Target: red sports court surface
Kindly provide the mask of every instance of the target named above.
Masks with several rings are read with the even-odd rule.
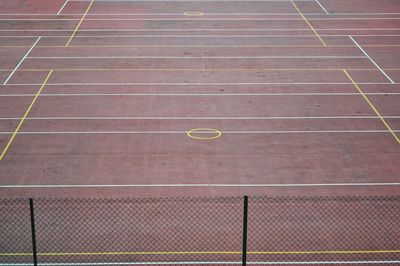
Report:
[[[206,1],[68,0],[0,1],[0,117],[0,171],[1,197],[55,196],[110,197],[244,195],[397,195],[400,182],[400,2],[393,0],[274,0],[252,1],[210,0]]]

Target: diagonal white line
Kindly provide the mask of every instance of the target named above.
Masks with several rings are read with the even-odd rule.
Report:
[[[384,71],[368,54],[366,52],[356,41],[353,37],[349,35],[349,37],[353,42],[370,60],[381,72],[392,84],[396,84],[395,83]]]
[[[56,14],[59,15],[60,15],[62,11],[67,4],[69,0],[66,0],[63,5],[60,9],[58,13]]]
[[[3,85],[6,85],[13,75],[17,70],[19,67],[27,57],[39,41],[40,41],[41,37],[38,37],[34,44],[32,46],[22,59],[14,69],[8,77],[4,82]]]
[[[315,0],[316,2],[321,8],[325,13],[329,15],[330,14],[327,10],[319,1],[320,0]]]

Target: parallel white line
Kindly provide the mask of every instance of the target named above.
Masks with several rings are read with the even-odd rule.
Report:
[[[113,29],[83,29],[79,32],[94,32],[109,31],[113,32],[120,31],[150,31],[148,32],[155,31],[186,31],[190,32],[197,31],[235,31],[233,32],[242,31],[309,31],[309,29],[298,29],[294,28],[288,29],[267,29],[263,28],[257,29],[231,29],[233,28],[225,29],[214,29],[210,28],[208,29],[204,28],[182,29],[144,29],[146,28],[140,29]],[[399,31],[400,28],[335,28],[330,29],[320,28],[322,29],[316,28],[316,30],[321,31],[336,31],[347,30],[368,31]],[[17,29],[13,30],[7,29],[1,29],[0,32],[43,32],[73,32],[73,30],[53,29],[33,29],[21,30]]]
[[[367,58],[366,56],[29,56],[28,59],[358,59]]]
[[[148,16],[167,16],[171,15],[175,16],[177,15],[181,15],[184,13],[92,13],[87,15],[88,16]],[[208,12],[204,14],[205,16],[220,15],[224,15],[228,16],[235,15],[249,15],[249,16],[253,15],[257,16],[272,15],[280,16],[285,15],[298,16],[298,13],[258,13],[254,12],[250,13],[220,13]],[[361,16],[370,15],[399,15],[399,12],[374,12],[364,13],[360,12],[356,13],[340,12],[338,13],[331,13],[328,15],[333,16],[357,15]],[[41,13],[0,13],[0,16],[51,16],[55,14],[47,13],[49,14]],[[318,16],[323,15],[327,15],[323,13],[310,13],[302,13],[305,15]],[[81,16],[81,13],[65,13],[64,16]]]
[[[58,12],[57,15],[60,15],[62,11],[65,7],[67,4],[69,0],[65,0],[64,4],[62,6]]]
[[[119,135],[127,134],[131,135],[160,134],[185,134],[188,132],[184,130],[180,130],[176,131],[24,131],[18,132],[18,135],[72,135],[76,134],[91,135],[114,135],[112,134]],[[387,130],[246,130],[248,131],[243,130],[239,131],[228,130],[226,131],[220,131],[224,134],[342,134],[355,133],[359,134],[366,133],[387,133]],[[8,132],[2,131],[0,134],[3,135],[9,135],[15,132]],[[210,131],[211,132],[196,132],[196,134],[204,134],[215,133]],[[392,130],[395,132],[400,132],[400,130]]]
[[[189,96],[187,97],[196,96],[216,96],[220,97],[231,96],[239,96],[237,97],[246,96],[359,96],[359,93],[332,93],[326,92],[328,93],[53,93],[55,94],[47,93],[41,94],[41,97],[80,97],[103,96],[114,96],[112,97],[121,96],[133,96],[131,97],[140,96],[153,96],[158,97],[173,96]],[[30,97],[35,96],[35,94],[0,94],[0,97]],[[388,93],[382,92],[375,93],[374,91],[370,93],[363,93],[366,95],[400,95],[400,92],[392,92]]]
[[[251,85],[354,85],[350,82],[291,82],[286,83],[280,82],[259,83],[249,82],[245,83],[241,82],[227,83],[187,83],[183,82],[177,83],[133,83],[125,82],[117,83],[119,82],[111,83],[89,83],[85,82],[83,83],[52,83],[46,84],[47,88],[49,86],[101,86],[124,85],[135,85],[147,86],[145,85],[152,86],[208,86],[215,85],[219,86],[224,85],[230,86]],[[384,83],[370,82],[357,82],[357,84],[362,85],[394,85],[388,82]],[[0,86],[35,86],[42,85],[39,83],[19,84],[15,83],[15,84],[5,84]],[[43,70],[44,73],[48,70]]]
[[[331,120],[352,119],[374,119],[372,120],[380,119],[376,116],[305,116],[291,117],[287,116],[267,117],[210,117],[177,117],[159,116],[149,117],[129,116],[131,117],[123,116],[112,116],[106,117],[101,117],[28,117],[24,120],[315,120],[320,120],[327,119]],[[0,120],[19,120],[22,118],[16,117],[8,118],[6,117],[0,117]],[[400,119],[400,116],[383,116],[384,119]]]
[[[99,2],[111,2],[109,1],[118,2],[199,2],[197,1],[205,2],[209,1],[210,2],[243,2],[242,0],[96,0]],[[244,2],[287,2],[291,0],[289,0],[245,0]],[[313,2],[316,0],[296,0],[294,1],[301,2]],[[91,0],[71,0],[69,1],[76,2],[86,2]]]
[[[68,184],[50,185],[46,184],[16,185],[0,185],[0,188],[113,188],[136,187],[142,188],[149,187],[205,187],[271,187],[346,187],[373,186],[400,186],[400,183],[394,182],[380,182],[382,183],[372,182],[354,183],[348,182],[350,183],[301,183],[261,184],[209,184],[211,183],[203,184],[196,183],[190,184]]]
[[[198,21],[196,22],[203,21],[300,21],[304,19],[296,18],[239,18],[235,18],[229,17],[231,18],[88,18],[84,21]],[[342,21],[373,20],[400,20],[400,18],[369,18],[353,17],[351,18],[308,18],[308,20],[313,21]],[[19,18],[21,19],[9,18],[10,19],[4,18],[6,19],[0,19],[0,21],[61,21],[79,21],[79,18],[69,18],[71,19],[64,18],[60,19],[44,18]]]
[[[369,56],[366,52],[356,41],[352,36],[349,36],[349,37],[353,42],[370,60],[381,72],[392,84],[396,84],[395,83],[385,72],[373,59]]]
[[[280,37],[282,38],[286,37],[295,38],[308,38],[315,37],[315,35],[302,35],[294,34],[264,35],[259,34],[257,35],[218,35],[214,34],[212,35],[97,35],[77,36],[74,38],[84,38],[88,39],[91,38],[276,38]],[[354,34],[351,36],[362,37],[399,37],[399,34]],[[16,38],[14,39],[23,38],[36,38],[40,36],[36,35],[2,35],[0,38]],[[320,34],[320,36],[331,37],[347,37],[349,34]],[[67,38],[70,36],[64,35],[51,35],[47,36],[41,36],[44,38]]]
[[[3,85],[7,85],[8,82],[20,66],[24,61],[29,54],[40,40],[41,38],[42,37],[38,37],[37,39],[28,51],[21,60],[10,74],[6,80],[4,81]]]
[[[86,16],[176,16],[180,16],[184,13],[91,13]],[[258,16],[271,15],[280,16],[285,15],[294,16],[298,16],[298,13],[220,13],[208,12],[203,15],[206,16],[221,15],[230,16],[234,15],[253,16]],[[333,16],[358,15],[358,16],[373,15],[399,15],[400,13],[396,12],[390,12],[382,13],[377,12],[363,13],[350,13],[342,12],[340,13],[331,13],[328,15]],[[0,16],[51,16],[55,14],[33,13],[35,14],[29,13],[0,13]],[[63,16],[81,16],[81,13],[64,13]],[[324,13],[302,13],[305,15],[316,16],[325,15]]]
[[[316,2],[321,8],[325,13],[329,15],[330,14],[327,10],[319,1],[320,0],[315,0]]]

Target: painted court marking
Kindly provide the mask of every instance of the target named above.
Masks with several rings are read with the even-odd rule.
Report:
[[[64,4],[62,6],[58,12],[57,15],[60,15],[62,11],[68,3],[69,0],[65,0]]]
[[[376,116],[309,116],[291,117],[287,116],[275,117],[262,117],[264,116],[256,117],[192,117],[187,117],[177,116],[173,117],[165,116],[144,117],[134,116],[108,116],[110,117],[102,116],[92,116],[88,117],[27,117],[26,120],[296,120],[327,119],[380,119]],[[16,117],[12,117],[8,118],[4,117],[0,117],[0,120],[19,120],[22,118]],[[383,118],[388,119],[400,119],[400,116],[383,116]]]
[[[28,51],[17,65],[8,77],[4,82],[3,85],[6,85],[11,78],[20,66],[28,56],[32,50],[33,50],[37,43],[40,41],[41,37],[38,37],[37,39]]]
[[[143,86],[147,85],[152,86],[207,86],[218,85],[216,86],[225,85],[229,86],[252,85],[297,85],[301,86],[306,85],[351,85],[354,83],[348,82],[294,82],[262,82],[258,83],[252,82],[248,82],[244,83],[242,82],[226,83],[228,82],[217,83],[213,82],[201,83],[202,82],[194,83],[175,82],[167,83],[163,82],[159,83],[140,83],[124,82],[102,83],[92,83],[85,82],[81,83],[50,83],[46,86],[100,86],[123,85],[130,85],[135,86],[139,85]],[[384,82],[358,82],[359,85],[393,85],[392,83]],[[40,86],[40,83],[16,83],[14,84],[8,84],[5,86]]]
[[[397,142],[399,145],[400,143],[400,139],[395,132],[386,121],[382,116],[375,106],[373,104],[366,95],[357,84],[348,72],[344,69],[343,70],[343,71],[348,78],[353,84],[354,86],[359,92],[364,99],[376,114],[382,122],[387,129]]]
[[[220,138],[222,136],[222,132],[220,130],[208,128],[195,128],[197,129],[192,129],[186,132],[187,136],[193,139],[202,140],[212,140]],[[200,136],[196,134],[216,134],[213,136]]]
[[[204,13],[199,11],[197,12],[185,12],[184,15],[187,16],[203,16],[204,14]]]
[[[168,97],[166,96],[175,97],[183,96],[192,97],[198,96],[202,97],[213,96],[219,97],[236,96],[238,97],[247,96],[255,97],[253,96],[280,96],[284,97],[297,96],[357,96],[360,94],[356,92],[352,93],[328,93],[318,92],[316,93],[59,93],[53,94],[49,93],[41,94],[41,97],[88,97],[99,96],[104,97],[111,96],[133,96],[131,97],[140,96]],[[0,97],[30,97],[35,96],[35,94],[0,94]],[[400,95],[400,92],[378,92],[376,93],[365,93],[365,95]]]
[[[70,44],[75,35],[82,23],[89,11],[91,7],[94,2],[94,0],[91,0],[91,1],[86,10],[84,14],[80,20],[74,31],[70,37],[68,41],[65,46],[65,47],[69,47]]]
[[[315,0],[316,2],[327,15],[331,15],[330,14],[326,8],[321,4],[319,0]]]
[[[369,58],[365,56],[298,56],[294,55],[292,56],[28,56],[27,59],[358,59]]]
[[[370,130],[225,130],[221,130],[221,134],[369,134],[374,133],[378,134],[391,132],[387,130],[376,130],[372,129]],[[133,134],[131,135],[162,134],[170,135],[177,134],[186,134],[187,136],[187,131],[183,130],[157,131],[147,130],[149,131],[19,131],[18,135],[72,135],[80,134],[87,135],[118,135]],[[18,133],[12,132],[2,131],[0,134],[3,135],[17,134]],[[197,132],[197,134],[208,134],[211,132]],[[391,130],[392,133],[400,132],[400,130]]]
[[[244,29],[236,28],[190,28],[166,28],[158,29],[136,28],[128,28],[124,29],[116,28],[100,28],[98,29],[80,29],[80,32],[101,32],[108,31],[112,32],[125,31],[140,31],[149,32],[153,31],[160,32],[167,31],[186,31],[190,32],[197,31],[231,31],[235,32],[242,31],[309,31],[309,29],[287,28],[280,29],[272,28],[248,28]],[[400,31],[400,28],[315,28],[316,30],[321,31],[343,31],[347,30],[362,31]],[[0,29],[0,32],[71,32],[74,30],[66,29],[28,29],[24,30],[18,29]]]
[[[208,183],[186,184],[181,183],[177,184],[60,184],[56,185],[44,184],[20,184],[0,185],[0,188],[8,188],[12,189],[25,188],[36,188],[40,189],[45,188],[110,188],[149,187],[167,187],[171,188],[190,187],[267,187],[284,187],[282,188],[290,187],[347,187],[360,187],[364,186],[368,187],[373,186],[400,186],[400,183],[392,182],[383,182],[379,183],[375,182],[367,182],[359,183],[349,182],[347,183],[292,183],[284,184],[286,183],[276,184],[262,184],[258,183],[248,184],[212,184]]]
[[[384,71],[368,54],[366,52],[356,41],[352,36],[349,36],[349,37],[356,45],[370,60],[381,72],[392,84],[396,84],[395,83]]]
[[[0,156],[0,161],[3,159],[7,151],[18,133],[21,127],[36,101],[37,99],[40,95],[50,77],[53,71],[54,70],[50,70],[48,74],[40,88],[37,92],[31,103],[23,116],[17,127],[13,133],[6,146],[2,152]]]

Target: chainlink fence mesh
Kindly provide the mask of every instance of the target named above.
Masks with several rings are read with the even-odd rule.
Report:
[[[400,197],[343,197],[325,198],[319,197],[293,198],[249,197],[248,214],[248,224],[243,223],[243,197],[222,197],[216,198],[144,199],[34,199],[36,239],[39,265],[131,265],[148,263],[159,264],[242,264],[243,228],[247,225],[247,258],[249,262],[270,264],[287,262],[300,264],[305,262],[360,261],[382,261],[393,262],[400,261]],[[32,265],[32,242],[29,200],[24,199],[0,200],[0,266],[8,265]]]

